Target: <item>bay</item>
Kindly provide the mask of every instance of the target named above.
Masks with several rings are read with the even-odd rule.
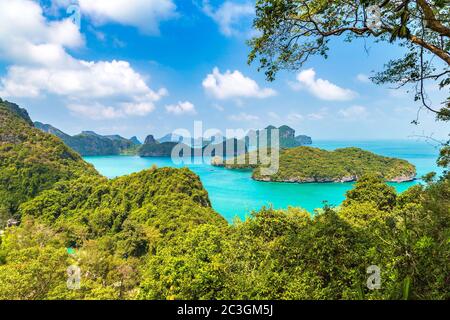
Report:
[[[258,210],[265,206],[272,206],[278,209],[288,208],[290,206],[301,207],[313,213],[314,209],[322,207],[325,201],[334,206],[340,205],[345,197],[345,193],[353,187],[353,183],[322,183],[300,184],[258,182],[251,179],[251,171],[238,171],[212,167],[208,159],[202,163],[185,165],[199,176],[205,188],[208,192],[214,209],[231,222],[236,217],[243,219],[253,211]],[[439,152],[437,147],[422,141],[406,140],[378,140],[376,141],[318,141],[312,146],[328,150],[346,147],[358,147],[381,155],[408,160],[417,167],[418,178],[431,171],[442,173],[442,169],[437,167],[436,162]],[[184,165],[175,165],[170,158],[142,158],[135,156],[99,156],[83,158],[94,165],[99,172],[108,178],[112,178],[148,169],[153,165],[160,167],[180,167]],[[392,184],[399,193],[422,181],[419,179],[415,181],[397,184]]]

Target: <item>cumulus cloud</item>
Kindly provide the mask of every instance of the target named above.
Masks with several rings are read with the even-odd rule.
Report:
[[[43,93],[48,93],[65,96],[88,98],[96,98],[120,96],[131,97],[138,99],[145,98],[152,101],[156,101],[166,93],[163,89],[158,92],[152,91],[147,85],[141,75],[134,71],[128,62],[114,60],[110,62],[106,61],[93,62],[77,61],[76,66],[65,68],[53,68],[18,66],[13,66],[8,69],[7,76],[2,79],[3,89],[8,95],[17,96],[27,96],[26,91],[17,90],[18,87],[26,88],[31,96],[37,96]]]
[[[222,34],[229,36],[238,35],[242,33],[243,25],[247,24],[250,25],[251,21],[255,14],[255,9],[253,4],[249,2],[243,3],[239,3],[228,1],[225,2],[219,7],[217,9],[213,8],[208,0],[203,0],[202,7],[203,12],[217,23]]]
[[[0,0],[0,58],[5,61],[19,63],[32,64],[58,65],[72,63],[71,58],[65,53],[65,48],[77,48],[84,45],[84,40],[76,25],[69,20],[55,21],[49,22],[44,19],[42,9],[38,4],[30,0]]]
[[[322,100],[333,101],[345,101],[354,99],[357,95],[355,92],[349,89],[342,88],[330,82],[330,81],[319,78],[316,78],[316,73],[313,68],[301,71],[297,76],[297,81],[289,83],[292,89],[297,90],[305,89],[318,98]]]
[[[184,102],[178,102],[177,104],[171,105],[167,105],[166,108],[167,112],[176,115],[182,115],[189,114],[193,115],[197,113],[195,107],[191,102],[186,101]]]
[[[104,24],[109,22],[113,22],[125,25],[136,27],[142,32],[146,34],[155,34],[159,33],[159,25],[161,21],[167,20],[177,16],[176,10],[176,6],[172,0],[94,0],[79,0],[80,9],[83,14],[88,16],[97,24]]]
[[[13,63],[7,69],[6,75],[0,79],[0,95],[6,97],[37,97],[49,94],[62,97],[69,101],[69,110],[93,118],[105,118],[109,119],[125,116],[141,116],[149,113],[155,109],[154,103],[167,94],[167,89],[162,89],[155,91],[148,86],[143,76],[134,70],[127,61],[87,61],[76,59],[67,52],[68,48],[83,46],[83,38],[74,24],[68,20],[58,21],[47,21],[43,14],[42,9],[36,2],[28,0],[12,0],[6,1],[0,0],[0,59]],[[116,101],[105,106],[102,100]],[[27,18],[16,19],[23,15]]]
[[[203,82],[203,86],[207,93],[211,94],[214,97],[221,100],[233,98],[259,98],[261,99],[270,97],[276,95],[276,91],[269,88],[261,88],[253,79],[246,77],[239,71],[232,72],[229,70],[222,74],[216,66],[211,74],[207,75]]]
[[[248,122],[253,121],[257,121],[260,119],[259,117],[255,115],[249,114],[243,112],[235,115],[231,115],[229,116],[229,120],[241,122],[242,121]]]
[[[368,115],[367,107],[355,105],[348,108],[343,109],[339,110],[339,114],[343,117],[350,120],[354,120],[366,118]]]

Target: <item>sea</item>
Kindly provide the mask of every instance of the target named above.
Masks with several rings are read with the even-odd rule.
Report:
[[[208,192],[213,208],[229,221],[233,222],[236,218],[245,219],[250,216],[252,212],[271,206],[276,209],[285,209],[289,207],[301,207],[314,214],[316,209],[324,207],[324,203],[333,206],[339,206],[345,198],[345,193],[353,187],[353,183],[316,183],[302,184],[259,182],[251,179],[251,171],[231,170],[223,168],[213,167],[208,159],[191,164],[175,164],[171,158],[143,158],[136,156],[97,156],[83,158],[94,166],[99,172],[110,179],[151,168],[154,164],[158,167],[188,167],[199,176],[205,188]],[[373,152],[380,155],[404,159],[415,165],[417,169],[417,180],[403,183],[390,183],[400,193],[412,186],[422,182],[420,178],[430,172],[436,172],[439,176],[443,170],[437,166],[436,161],[439,154],[439,147],[424,141],[408,140],[345,141],[324,141],[314,141],[313,147],[329,150],[348,147],[356,147]]]

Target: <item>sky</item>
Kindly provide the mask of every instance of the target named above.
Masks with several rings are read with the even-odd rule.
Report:
[[[337,38],[332,41],[328,60],[314,56],[299,70],[281,71],[274,82],[267,82],[263,72],[257,72],[257,64],[247,65],[247,57],[250,51],[246,41],[257,34],[251,27],[254,16],[254,0],[213,1],[209,0],[0,0],[0,97],[26,108],[33,120],[48,123],[70,134],[88,130],[103,134],[119,134],[128,138],[134,136],[144,139],[149,133],[160,137],[177,129],[194,130],[194,121],[202,121],[203,129],[241,129],[262,128],[272,124],[278,126],[285,124],[317,140],[349,140],[404,139],[424,135],[445,138],[448,131],[444,124],[435,122],[433,115],[422,110],[419,125],[412,125],[419,106],[408,91],[378,86],[370,82],[369,76],[382,69],[384,63],[403,54],[404,49],[395,44],[381,44],[360,40],[350,43]],[[430,85],[429,97],[436,104],[444,99],[444,93]]]

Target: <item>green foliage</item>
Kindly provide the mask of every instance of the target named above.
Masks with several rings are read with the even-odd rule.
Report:
[[[226,273],[224,261],[224,247],[227,243],[226,227],[222,228],[214,225],[203,225],[196,228],[184,236],[175,239],[149,259],[141,288],[140,298],[145,299],[171,300],[178,299],[187,299],[206,300],[219,298],[225,284],[224,282]]]
[[[404,160],[380,156],[358,148],[350,148],[338,149],[334,151],[328,151],[310,147],[298,147],[296,148],[280,150],[279,163],[279,169],[276,174],[269,176],[265,176],[261,174],[261,167],[265,166],[264,164],[254,165],[248,165],[249,161],[249,154],[244,155],[234,159],[228,160],[225,164],[226,167],[231,169],[254,168],[253,178],[257,180],[262,180],[294,182],[345,182],[356,181],[359,177],[370,173],[379,175],[388,181],[397,181],[412,180],[416,174],[415,166]]]
[[[356,202],[359,203],[363,203],[367,202],[372,204],[378,209],[382,211],[390,211],[396,204],[396,192],[394,188],[386,185],[381,177],[373,175],[367,175],[358,180],[355,186],[355,188],[347,192],[346,199],[343,204],[344,207],[349,206]]]
[[[11,103],[0,101],[0,216],[4,218],[0,222],[0,227],[4,225],[5,219],[17,213],[18,206],[23,202],[37,195],[43,190],[50,189],[57,181],[73,179],[85,174],[96,175],[95,169],[90,165],[84,162],[79,155],[67,147],[57,138],[34,128],[30,125],[31,121],[24,110]]]
[[[352,299],[450,299],[450,182],[447,176],[437,181],[429,180],[427,186],[415,186],[399,196],[378,175],[361,176],[341,208],[326,207],[313,215],[298,208],[283,210],[264,208],[247,219],[230,225],[212,209],[208,196],[197,176],[187,169],[156,168],[111,180],[102,177],[57,139],[34,129],[16,113],[0,107],[1,129],[2,186],[11,186],[1,199],[16,199],[16,212],[21,218],[20,225],[6,228],[0,236],[0,299],[34,300],[57,299]],[[366,289],[366,268],[372,265],[380,266],[382,283],[380,290]],[[68,266],[79,266],[81,273],[79,290],[67,289]],[[29,179],[36,179],[36,189],[30,191]],[[17,172],[17,180],[11,179],[11,172]],[[364,158],[365,154],[352,150]]]

